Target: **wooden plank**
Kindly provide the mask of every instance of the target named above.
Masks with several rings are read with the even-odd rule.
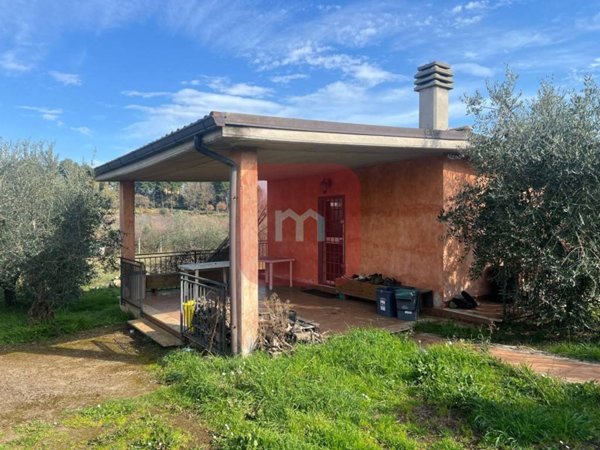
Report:
[[[182,341],[168,332],[144,319],[137,319],[128,321],[128,324],[135,329],[148,337],[163,347],[175,347],[184,345]]]

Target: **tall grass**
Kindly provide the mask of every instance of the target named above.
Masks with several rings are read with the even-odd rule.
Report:
[[[18,305],[7,309],[0,295],[0,346],[8,344],[17,344],[29,342],[41,341],[97,327],[121,324],[127,320],[127,315],[119,309],[119,294],[118,289],[103,288],[105,289],[91,289],[84,292],[82,298],[55,312],[55,320],[51,322],[39,323],[29,323],[26,307]]]
[[[416,323],[414,330],[417,331],[435,334],[451,339],[463,339],[478,342],[491,342],[515,345],[528,345],[561,356],[596,362],[600,362],[600,336],[590,336],[568,340],[560,339],[555,336],[550,336],[542,329],[530,327],[522,324],[502,325],[498,328],[493,328],[482,326],[461,325],[454,322],[421,322]]]
[[[227,235],[228,229],[228,215],[219,213],[207,214],[196,212],[163,209],[161,210],[144,210],[136,213],[136,252],[139,244],[140,253],[176,251],[194,249],[215,249]]]
[[[203,358],[193,352],[179,351],[167,356],[162,376],[181,395],[188,399],[202,418],[218,433],[218,448],[304,449],[450,448],[560,448],[561,440],[574,448],[592,448],[600,443],[600,387],[590,385],[569,385],[519,369],[507,367],[491,357],[464,346],[442,345],[423,350],[409,340],[397,337],[380,330],[355,330],[346,335],[335,337],[318,346],[301,346],[291,355],[274,358],[258,353],[246,358]]]

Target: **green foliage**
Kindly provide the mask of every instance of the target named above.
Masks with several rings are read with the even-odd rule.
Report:
[[[532,446],[541,446],[557,448],[561,440],[576,449],[575,443],[600,444],[600,389],[592,383],[582,385],[563,383],[550,377],[542,377],[525,368],[515,368],[505,365],[490,357],[481,356],[458,345],[433,346],[415,355],[411,363],[413,370],[411,376],[422,398],[439,406],[459,411],[482,436],[482,443],[490,446],[520,448]]]
[[[182,192],[182,198],[186,208],[198,210],[207,211],[209,204],[215,204],[216,198],[213,183],[205,182],[201,183],[191,182],[183,183]]]
[[[0,346],[10,344],[19,344],[29,342],[36,342],[98,327],[122,324],[127,320],[127,315],[120,310],[118,299],[119,293],[117,289],[103,288],[105,289],[92,289],[84,292],[80,300],[76,302],[72,302],[55,312],[55,317],[52,322],[32,323],[28,320],[26,309],[21,305],[7,307],[4,303],[0,303]]]
[[[513,324],[503,325],[499,327],[461,325],[454,322],[441,322],[419,321],[415,326],[414,331],[435,334],[450,339],[460,339],[488,344],[489,342],[513,345],[526,345],[561,356],[585,360],[600,362],[600,336],[592,337],[588,340],[562,340],[557,336],[551,335],[542,329],[532,328],[525,324]]]
[[[17,427],[15,431],[18,437],[9,441],[6,447],[0,445],[0,448],[42,448],[65,449],[95,448],[100,449],[139,449],[156,450],[204,448],[202,441],[195,438],[196,429],[188,429],[182,428],[177,411],[156,393],[142,397],[108,402],[73,412],[67,412],[68,416],[59,424],[55,422],[52,424],[36,421]]]
[[[476,119],[466,156],[480,177],[474,185],[465,186],[454,199],[454,204],[442,214],[451,235],[459,239],[474,255],[473,272],[475,276],[488,268],[504,299],[514,301],[514,313],[527,313],[530,323],[566,333],[588,333],[596,331],[600,324],[600,210],[597,206],[600,193],[600,93],[596,84],[589,78],[580,92],[564,92],[548,83],[542,84],[535,98],[526,101],[515,92],[516,77],[509,72],[506,81],[488,86],[489,99],[478,94],[467,99],[467,109]]]
[[[93,258],[106,258],[116,246],[117,236],[106,219],[110,208],[110,200],[93,180],[90,168],[68,160],[59,161],[48,144],[24,142],[13,144],[0,141],[0,209],[4,218],[0,229],[0,284],[20,291],[24,299],[31,304],[30,315],[35,319],[45,320],[52,317],[55,308],[75,299],[79,296],[81,286],[89,282],[94,273]]]
[[[569,385],[534,374],[524,369],[513,369],[484,354],[478,353],[466,346],[442,345],[423,351],[412,342],[380,330],[355,330],[346,335],[333,337],[324,344],[316,346],[299,346],[293,354],[272,358],[260,352],[246,358],[201,357],[194,352],[180,351],[167,356],[163,372],[164,381],[171,383],[178,395],[188,398],[198,413],[217,433],[217,447],[227,449],[320,449],[433,448],[444,449],[481,448],[558,448],[560,439],[575,449],[600,444],[600,387],[592,385]]]
[[[162,251],[177,251],[195,249],[215,249],[227,237],[228,229],[228,216],[221,214],[213,214],[207,215],[189,211],[166,211],[156,214],[153,210],[149,210],[136,216],[136,243],[140,244],[140,253],[148,253]]]
[[[200,210],[205,211],[216,208],[216,205],[222,202],[226,204],[228,201],[229,187],[229,183],[225,182],[187,182],[183,183],[177,182],[136,182],[135,186],[136,198],[136,205],[143,207],[159,208]]]

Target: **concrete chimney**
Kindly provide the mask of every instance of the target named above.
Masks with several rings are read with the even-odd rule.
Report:
[[[419,128],[442,130],[448,129],[448,91],[453,89],[453,75],[449,65],[442,62],[435,61],[418,67],[414,82],[415,86],[414,90],[419,93]]]

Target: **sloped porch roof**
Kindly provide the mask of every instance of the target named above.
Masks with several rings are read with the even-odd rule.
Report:
[[[194,145],[194,136],[201,136],[204,144],[214,151],[226,156],[234,149],[251,148],[258,150],[259,178],[265,180],[297,176],[299,164],[303,175],[314,174],[332,165],[341,165],[350,169],[408,159],[459,152],[466,144],[466,129],[434,130],[368,125],[262,116],[234,113],[213,112],[193,123],[95,169],[96,180],[104,181],[227,181],[230,173],[226,166],[197,152]]]

